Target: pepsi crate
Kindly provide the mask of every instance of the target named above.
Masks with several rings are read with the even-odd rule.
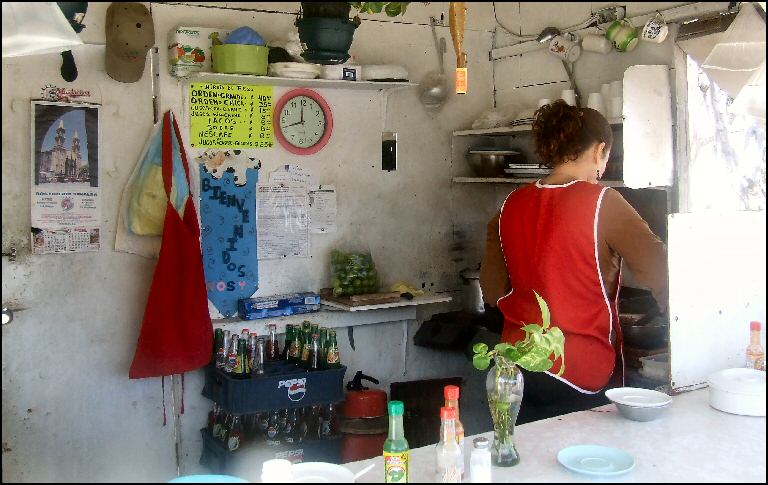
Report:
[[[211,364],[205,368],[205,384],[202,392],[203,396],[214,401],[226,411],[232,413],[243,414],[342,402],[344,398],[343,381],[346,369],[345,365],[335,369],[318,370],[310,372],[292,363],[282,361],[265,363],[265,374],[255,375],[247,379],[237,379],[228,375]]]
[[[207,428],[202,428],[201,432],[203,444],[199,463],[214,473],[238,476],[256,482],[260,480],[261,465],[264,461],[277,458],[286,459],[294,463],[321,461],[331,463],[341,464],[341,450],[343,442],[343,435],[325,440],[306,440],[299,444],[270,447],[262,442],[253,442],[247,443],[240,449],[233,452],[228,450],[225,444],[214,438]]]

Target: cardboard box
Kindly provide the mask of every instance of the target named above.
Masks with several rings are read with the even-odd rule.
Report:
[[[238,302],[238,312],[241,319],[248,320],[315,312],[320,310],[320,295],[312,292],[306,292],[302,293],[295,293],[262,297],[242,299]]]

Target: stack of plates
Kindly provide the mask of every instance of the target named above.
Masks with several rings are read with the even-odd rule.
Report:
[[[534,164],[520,164],[510,163],[504,171],[508,175],[514,177],[526,178],[533,177],[545,176],[551,173],[551,169]]]
[[[289,78],[310,79],[317,78],[322,72],[322,66],[315,64],[291,62],[280,62],[269,64],[268,69],[268,76]]]

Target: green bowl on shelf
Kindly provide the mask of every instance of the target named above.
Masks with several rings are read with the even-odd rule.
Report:
[[[243,44],[220,44],[212,47],[212,61],[213,71],[218,73],[267,75],[269,47],[261,46]]]

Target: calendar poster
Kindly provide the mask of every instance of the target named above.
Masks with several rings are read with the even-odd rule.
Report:
[[[100,247],[101,211],[99,164],[99,105],[53,102],[33,101],[31,110],[32,120],[32,164],[31,237],[33,254],[68,253],[98,251]]]

